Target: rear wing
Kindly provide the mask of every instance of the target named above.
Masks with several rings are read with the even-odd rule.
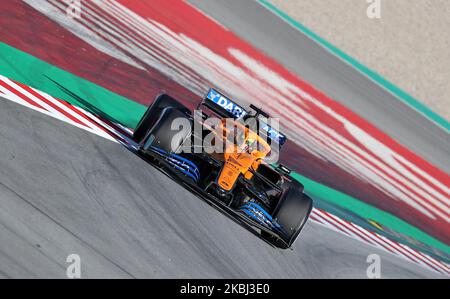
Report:
[[[224,118],[232,118],[236,119],[241,118],[248,114],[249,112],[218,91],[211,88],[205,98],[201,103],[211,110],[215,113]]]
[[[266,134],[268,138],[269,139],[275,142],[280,146],[284,145],[287,140],[287,136],[274,129],[263,121],[260,121],[260,131],[264,132],[264,134]]]
[[[239,119],[244,117],[250,113],[250,112],[234,102],[229,98],[220,92],[212,88],[208,92],[206,96],[202,101],[199,106],[203,105],[218,115],[224,118],[228,118]],[[287,141],[287,137],[283,134],[273,128],[257,116],[262,115],[268,117],[267,113],[263,113],[261,109],[256,108],[255,106],[251,105],[251,108],[257,112],[255,117],[259,118],[259,131],[267,136],[271,141],[275,142],[281,146]]]

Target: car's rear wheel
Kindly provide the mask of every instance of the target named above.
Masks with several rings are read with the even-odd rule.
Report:
[[[166,94],[160,94],[155,100],[148,108],[143,116],[139,122],[134,132],[133,136],[133,140],[138,143],[141,143],[148,133],[149,129],[151,129],[158,119],[162,111],[166,108],[170,107],[178,109],[183,112],[187,112],[189,111],[186,107],[170,96]]]
[[[160,149],[168,153],[175,153],[177,150],[190,135],[192,131],[192,124],[186,114],[178,109],[172,108],[165,108],[161,113],[159,117],[153,126],[149,131],[143,143],[144,150],[146,150],[152,146]],[[187,120],[186,124],[189,124],[189,127],[183,127],[175,129],[172,129],[172,123],[178,119],[185,119]]]

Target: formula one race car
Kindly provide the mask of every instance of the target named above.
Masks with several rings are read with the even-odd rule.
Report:
[[[290,176],[290,170],[282,165],[275,167],[265,161],[271,156],[276,155],[286,141],[286,137],[268,123],[269,116],[262,110],[252,105],[246,110],[215,89],[210,89],[207,95],[193,112],[173,98],[166,94],[159,95],[147,110],[134,131],[133,140],[139,144],[139,153],[167,174],[182,184],[187,188],[273,246],[286,249],[291,247],[305,224],[312,209],[312,200],[303,191],[303,185]]]

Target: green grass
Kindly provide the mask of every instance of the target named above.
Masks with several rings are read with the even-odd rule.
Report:
[[[0,42],[0,74],[45,92],[53,96],[85,109],[95,114],[102,116],[131,128],[135,127],[146,109],[145,106],[128,99],[52,65],[40,60],[33,56]],[[316,206],[332,212],[361,226],[374,230],[375,226],[369,227],[368,219],[374,220],[386,227],[419,242],[415,242],[397,237],[396,241],[400,241],[420,250],[425,251],[433,255],[426,247],[436,248],[450,255],[450,248],[427,234],[390,214],[375,208],[357,199],[332,189],[309,179],[294,172],[293,177],[305,185],[307,193],[314,197]],[[392,238],[396,236],[388,235]],[[425,244],[425,247],[419,243]]]

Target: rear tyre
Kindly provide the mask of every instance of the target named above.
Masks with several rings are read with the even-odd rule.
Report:
[[[165,108],[157,120],[154,125],[149,131],[144,141],[144,150],[148,149],[148,147],[153,146],[163,150],[168,153],[174,153],[190,135],[191,134],[192,122],[190,128],[182,128],[182,130],[172,130],[172,124],[174,120],[182,118],[187,118],[186,114],[178,109],[172,108]]]
[[[160,94],[155,100],[149,107],[139,122],[134,132],[133,136],[133,140],[138,143],[141,143],[146,136],[149,129],[151,129],[158,119],[163,109],[170,107],[179,109],[181,111],[186,112],[190,112],[186,107],[170,96],[166,94]]]

